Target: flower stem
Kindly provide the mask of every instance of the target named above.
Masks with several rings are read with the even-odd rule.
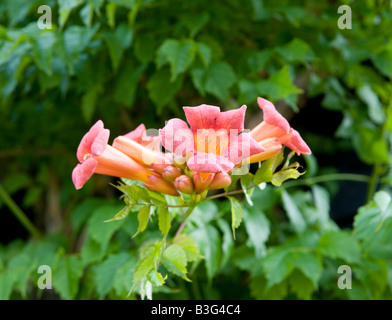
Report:
[[[377,187],[380,171],[380,166],[377,164],[375,164],[370,178],[369,181],[368,189],[367,194],[367,202],[368,202],[372,199]]]
[[[283,184],[282,187],[287,188],[295,186],[305,185],[309,186],[317,183],[333,181],[353,181],[360,182],[369,183],[370,179],[370,177],[366,175],[357,174],[343,173],[338,173],[334,174],[331,174],[313,177],[311,178],[305,178],[300,180],[294,181],[290,181]]]
[[[0,185],[0,198],[13,214],[25,228],[31,235],[38,239],[41,239],[42,237],[41,233],[39,231],[32,223],[20,208],[9,195],[4,188]]]
[[[175,238],[181,233],[184,227],[185,227],[186,221],[189,216],[193,211],[193,209],[196,207],[192,206],[191,207],[190,206],[184,215],[184,218],[177,231],[174,237]]]
[[[351,174],[345,173],[347,174],[331,174],[325,175],[294,181],[290,181],[283,184],[282,187],[285,188],[304,185],[309,186],[318,183],[332,181],[355,181],[360,182],[369,183],[371,178],[369,176],[357,174]],[[222,197],[230,196],[231,195],[243,193],[242,189],[238,190],[235,190],[211,196],[204,199],[206,200],[210,200]],[[246,190],[252,189],[258,185],[253,185],[249,186]]]

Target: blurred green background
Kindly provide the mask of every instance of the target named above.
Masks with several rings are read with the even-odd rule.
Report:
[[[170,277],[164,287],[153,288],[153,297],[163,299],[390,299],[392,295],[392,226],[391,159],[392,103],[392,6],[390,1],[316,1],[228,0],[224,1],[112,0],[3,0],[0,4],[0,299],[139,299],[138,291],[128,296],[141,247],[150,240],[161,237],[154,218],[144,233],[132,238],[137,229],[136,211],[120,222],[104,223],[123,207],[119,192],[110,185],[117,179],[96,175],[78,192],[71,182],[71,172],[77,162],[76,150],[82,135],[100,118],[111,132],[110,140],[134,129],[141,121],[149,128],[162,128],[167,120],[174,117],[184,118],[181,106],[195,106],[203,103],[220,106],[224,111],[247,104],[246,127],[251,129],[263,119],[255,100],[259,96],[269,99],[300,133],[313,151],[313,155],[299,158],[307,173],[297,180],[287,182],[280,188],[267,187],[253,192],[253,207],[243,200],[243,220],[234,240],[230,227],[230,206],[227,200],[206,201],[192,214],[184,232],[192,236],[204,257],[188,265],[190,283],[179,277]],[[39,265],[49,265],[52,269],[53,290],[42,290],[37,287]],[[342,264],[352,268],[352,289],[338,289],[338,270]],[[351,29],[340,29],[338,7],[344,4],[351,8]],[[39,29],[37,22],[44,13],[37,13],[41,4],[51,7],[51,29]],[[28,218],[32,225],[16,217]]]

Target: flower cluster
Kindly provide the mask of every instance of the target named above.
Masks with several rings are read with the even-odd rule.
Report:
[[[276,109],[272,103],[262,98],[258,98],[257,102],[263,111],[263,121],[250,131],[244,128],[244,122],[246,109],[245,105],[237,109],[221,112],[219,107],[207,105],[183,108],[187,122],[177,118],[169,120],[164,128],[160,129],[158,136],[148,136],[144,124],[139,125],[134,131],[114,139],[112,146],[108,144],[110,132],[104,126],[100,119],[83,137],[77,151],[77,157],[79,161],[72,174],[72,179],[76,189],[80,189],[88,180],[95,173],[142,181],[148,189],[178,197],[179,192],[189,194],[199,194],[207,190],[219,189],[231,185],[231,176],[236,168],[256,162],[267,160],[281,152],[284,145],[299,154],[311,154],[310,149],[297,131],[291,128],[288,122]],[[161,144],[167,151],[161,152]]]

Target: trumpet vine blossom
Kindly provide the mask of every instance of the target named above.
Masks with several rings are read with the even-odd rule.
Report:
[[[156,136],[149,136],[144,124],[139,125],[136,129],[122,136],[115,138],[111,147],[108,143],[110,132],[105,129],[101,120],[96,123],[82,139],[77,151],[77,157],[79,161],[72,174],[72,179],[76,188],[80,189],[94,173],[102,174],[142,181],[148,189],[178,197],[179,193],[200,194],[207,190],[212,190],[227,187],[231,182],[231,177],[234,169],[242,165],[269,159],[280,153],[285,145],[298,154],[310,154],[311,150],[300,135],[276,109],[272,103],[259,97],[257,101],[263,113],[263,121],[250,131],[244,128],[245,113],[247,108],[245,105],[237,109],[222,112],[219,107],[204,104],[196,107],[183,107],[187,122],[177,118],[169,120]],[[168,152],[161,152],[161,143]]]
[[[245,159],[253,155],[263,152],[265,149],[244,130],[244,122],[246,106],[233,110],[221,112],[219,107],[207,105],[202,105],[195,107],[184,107],[185,116],[190,126],[184,121],[176,118],[169,120],[164,128],[159,131],[162,141],[163,146],[169,151],[176,155],[185,157],[187,165],[191,171],[202,173],[211,173],[228,172]]]

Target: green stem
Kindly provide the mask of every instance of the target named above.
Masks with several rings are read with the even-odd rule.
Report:
[[[335,174],[331,174],[325,175],[309,178],[305,178],[300,180],[294,181],[290,181],[283,184],[283,187],[287,188],[295,186],[305,185],[308,186],[319,183],[333,181],[354,181],[358,182],[369,183],[370,179],[370,177],[366,175],[357,174],[343,173],[339,173]]]
[[[367,202],[368,202],[372,199],[377,187],[378,179],[379,179],[380,167],[378,164],[375,164],[373,168],[372,174],[369,180],[369,182],[367,194]]]
[[[148,206],[152,207],[150,206],[159,206],[159,205],[152,203],[133,203],[129,204],[130,206],[135,205]],[[189,205],[171,205],[167,204],[167,207],[174,208],[184,208],[188,207],[189,209]]]
[[[193,211],[194,208],[196,208],[192,206],[191,208],[190,206],[184,215],[184,218],[177,231],[174,237],[175,238],[180,234],[185,226],[186,222],[186,221],[189,216]]]
[[[31,235],[38,239],[42,239],[42,236],[38,229],[34,226],[28,218],[20,208],[13,200],[2,186],[0,184],[0,198],[10,210],[13,214],[25,228]]]
[[[370,177],[365,175],[355,174],[330,174],[326,175],[294,181],[290,181],[283,184],[282,187],[287,188],[296,186],[307,185],[307,186],[312,185],[318,183],[332,181],[355,181],[360,182],[369,183]],[[210,200],[222,197],[226,197],[231,195],[243,193],[243,189],[239,190],[236,190],[215,195],[205,198],[205,200]],[[250,185],[246,190],[252,189],[258,185]]]

